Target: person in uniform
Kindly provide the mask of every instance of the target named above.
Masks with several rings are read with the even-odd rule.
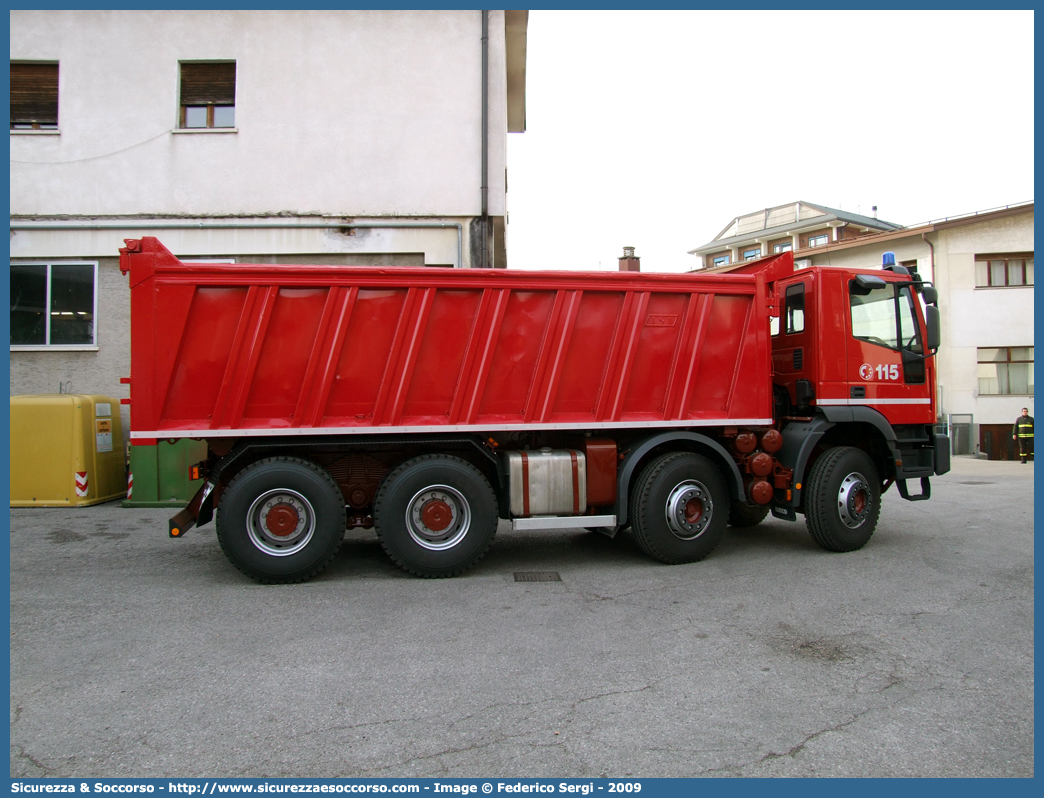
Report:
[[[1034,438],[1033,427],[1033,417],[1029,415],[1028,408],[1023,407],[1021,414],[1017,419],[1013,427],[1013,438],[1018,444],[1021,463],[1025,464],[1028,458],[1032,461],[1033,453],[1033,442]]]

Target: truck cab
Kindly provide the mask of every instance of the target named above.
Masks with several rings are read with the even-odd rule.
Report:
[[[880,270],[815,267],[803,269],[778,281],[776,289],[780,317],[771,319],[772,360],[775,413],[786,441],[779,459],[795,469],[795,486],[789,498],[777,496],[772,512],[784,518],[796,511],[808,513],[804,474],[811,476],[816,460],[832,447],[843,446],[858,448],[870,457],[879,476],[882,494],[895,482],[902,497],[915,501],[930,497],[930,476],[949,471],[949,440],[934,434],[936,411],[934,354],[940,344],[936,289],[894,262],[893,253],[885,253],[884,264]],[[910,478],[921,479],[921,494],[911,495],[905,483]]]

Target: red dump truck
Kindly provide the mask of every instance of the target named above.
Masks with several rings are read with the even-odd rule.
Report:
[[[315,575],[334,558],[347,528],[372,526],[389,556],[409,573],[432,577],[457,575],[484,557],[502,518],[516,529],[587,528],[611,535],[628,527],[644,552],[666,563],[696,562],[713,550],[729,524],[750,527],[771,514],[790,521],[803,513],[812,538],[828,551],[854,551],[868,542],[878,521],[882,495],[894,483],[905,500],[928,499],[931,476],[949,471],[949,441],[935,431],[935,353],[940,333],[936,288],[886,257],[883,269],[808,268],[795,272],[791,252],[764,258],[718,273],[662,274],[184,263],[147,236],[119,250],[131,291],[131,445],[186,438],[206,440],[209,456],[192,468],[204,486],[168,526],[172,538],[213,519],[222,548],[236,568],[263,582],[301,581]],[[908,492],[909,479],[920,479],[919,493]]]

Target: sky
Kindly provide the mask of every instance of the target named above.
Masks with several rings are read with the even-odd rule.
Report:
[[[616,269],[623,246],[635,246],[643,271],[682,272],[697,267],[698,259],[686,252],[710,241],[738,215],[800,200],[868,215],[876,204],[880,219],[906,225],[1033,200],[1034,146],[1033,13],[1029,11],[746,11],[535,11],[530,11],[527,42],[526,132],[508,134],[508,255],[510,268]]]

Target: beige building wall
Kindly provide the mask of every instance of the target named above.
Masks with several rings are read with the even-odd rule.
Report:
[[[943,333],[946,344],[939,367],[941,388],[948,413],[973,413],[977,424],[1013,423],[1023,406],[1033,407],[1033,396],[980,396],[978,392],[977,347],[1026,347],[1034,345],[1034,287],[975,288],[975,255],[982,254],[1034,251],[1033,211],[1018,216],[940,230],[936,235],[936,258],[939,266],[940,308],[943,320]]]

